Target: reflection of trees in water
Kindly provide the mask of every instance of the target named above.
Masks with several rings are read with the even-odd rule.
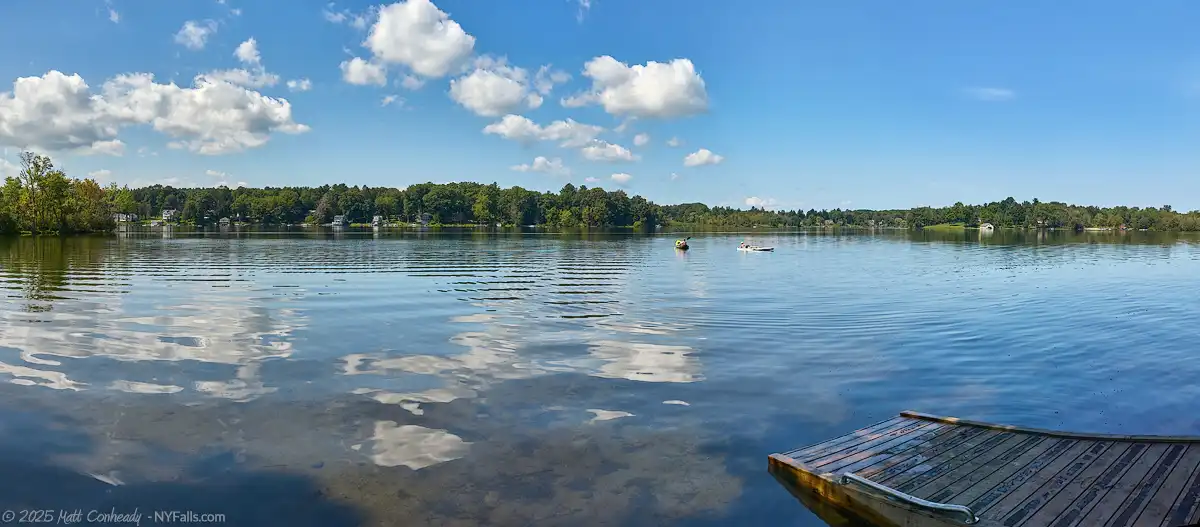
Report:
[[[22,307],[27,312],[44,312],[52,310],[53,302],[67,299],[61,293],[70,292],[73,286],[85,286],[94,285],[100,277],[98,267],[102,264],[106,251],[106,239],[98,237],[77,237],[39,236],[35,237],[9,237],[0,239],[0,264],[3,268],[3,288],[19,292],[19,297],[30,301]]]

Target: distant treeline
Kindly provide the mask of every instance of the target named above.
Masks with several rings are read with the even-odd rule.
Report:
[[[316,187],[250,188],[176,188],[158,185],[133,189],[111,185],[103,188],[91,179],[74,180],[55,168],[48,157],[23,152],[19,176],[7,178],[0,195],[0,230],[7,232],[83,232],[113,229],[116,214],[137,215],[140,219],[161,218],[163,210],[177,210],[176,222],[212,225],[222,219],[262,224],[328,223],[339,214],[346,223],[370,223],[375,215],[392,222],[426,221],[433,224],[485,224],[652,228],[658,225],[733,227],[797,227],[840,226],[915,228],[941,224],[977,225],[988,222],[998,227],[1083,229],[1088,227],[1166,230],[1200,230],[1200,212],[1178,213],[1169,208],[1087,207],[1055,202],[1017,202],[1012,198],[982,205],[957,204],[943,208],[924,207],[908,210],[814,210],[774,211],[757,208],[742,210],[696,203],[662,206],[625,192],[568,184],[556,193],[468,182],[439,184],[421,183],[403,189],[339,184]]]
[[[976,205],[965,205],[960,202],[948,207],[923,207],[911,209],[879,210],[823,210],[767,211],[752,208],[749,212],[695,203],[662,207],[663,217],[672,222],[703,225],[742,226],[793,226],[798,227],[843,226],[899,228],[919,228],[937,225],[958,225],[973,227],[986,223],[1005,228],[1053,228],[1058,229],[1119,228],[1173,231],[1200,231],[1200,210],[1186,213],[1175,212],[1168,204],[1158,208],[1080,206],[1057,202],[1042,202],[1038,200],[1019,202],[1010,197],[1002,201]]]

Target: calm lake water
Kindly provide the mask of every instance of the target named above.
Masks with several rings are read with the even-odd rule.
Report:
[[[1200,236],[1156,234],[995,233],[753,234],[749,240],[778,248],[774,253],[737,253],[743,234],[696,234],[687,253],[673,250],[671,236],[373,232],[231,234],[143,233],[125,236],[0,240],[4,298],[0,306],[0,508],[222,512],[228,525],[825,525],[766,473],[767,455],[816,442],[886,419],[905,409],[1013,424],[1109,433],[1200,434]]]

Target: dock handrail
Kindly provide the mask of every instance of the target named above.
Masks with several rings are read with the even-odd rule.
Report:
[[[841,475],[840,483],[844,485],[853,483],[864,486],[870,489],[883,494],[888,498],[918,507],[935,511],[961,515],[961,521],[966,525],[976,524],[978,518],[970,507],[962,505],[933,502],[916,497],[848,472]]]

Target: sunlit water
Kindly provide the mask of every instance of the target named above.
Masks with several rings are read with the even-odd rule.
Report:
[[[0,507],[173,509],[223,513],[231,525],[824,525],[766,473],[766,457],[886,419],[905,409],[1031,426],[1112,433],[1200,434],[1200,248],[1197,237],[1167,235],[967,234],[755,234],[751,241],[777,247],[774,253],[738,253],[741,234],[695,235],[689,252],[674,251],[671,236],[615,235],[377,233],[367,232],[276,234],[141,234],[120,237],[0,239],[4,299],[0,306]]]

